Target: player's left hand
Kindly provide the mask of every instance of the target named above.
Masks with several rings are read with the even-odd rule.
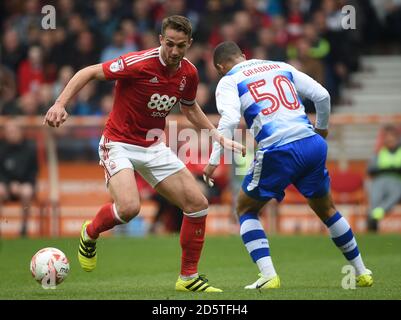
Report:
[[[203,178],[205,182],[209,187],[213,187],[214,185],[214,179],[211,178],[211,177],[216,169],[218,167],[215,165],[208,164],[204,169],[203,172]]]

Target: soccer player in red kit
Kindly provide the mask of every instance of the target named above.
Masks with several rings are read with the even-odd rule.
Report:
[[[226,148],[245,154],[245,147],[221,135],[207,118],[195,100],[198,82],[197,68],[184,57],[192,42],[192,28],[188,19],[182,16],[170,16],[163,20],[160,38],[161,46],[150,50],[129,53],[111,61],[87,67],[77,72],[67,85],[54,104],[47,113],[43,122],[53,127],[59,127],[68,117],[65,107],[72,97],[87,83],[92,79],[105,80],[116,80],[115,100],[99,145],[100,164],[104,167],[107,186],[114,202],[102,206],[92,221],[86,221],[82,227],[78,255],[81,266],[85,271],[92,271],[96,266],[96,240],[102,232],[112,229],[116,225],[126,223],[136,216],[140,210],[140,199],[133,170],[138,171],[152,186],[160,194],[183,210],[184,216],[180,236],[180,242],[182,250],[181,269],[175,288],[179,291],[222,292],[220,289],[210,286],[205,278],[199,275],[197,268],[203,246],[208,202],[200,190],[195,179],[185,166],[163,142],[156,142],[148,136],[152,129],[164,129],[166,117],[171,109],[178,105],[183,113],[196,128],[210,129],[213,138]]]

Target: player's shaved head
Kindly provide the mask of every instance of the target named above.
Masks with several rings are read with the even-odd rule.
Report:
[[[217,65],[221,65],[224,63],[231,62],[236,58],[242,56],[242,52],[238,45],[235,42],[231,41],[226,41],[221,43],[215,48],[213,58],[215,68]]]
[[[161,33],[164,37],[166,29],[170,28],[171,29],[182,32],[186,35],[188,36],[188,40],[192,38],[192,28],[191,23],[188,18],[178,15],[175,15],[164,18],[162,22],[162,24]]]

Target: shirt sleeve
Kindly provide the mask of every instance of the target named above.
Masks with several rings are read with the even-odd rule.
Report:
[[[299,71],[292,66],[288,65],[293,75],[294,83],[298,93],[303,96],[309,99],[314,103],[316,111],[316,120],[315,127],[319,129],[327,129],[328,127],[329,118],[331,106],[330,103],[330,96],[327,90],[320,84],[312,78],[304,73]]]
[[[180,100],[181,104],[182,104],[186,106],[190,106],[194,105],[196,99],[197,89],[199,82],[199,78],[198,73],[196,69],[194,69],[194,71],[188,79],[183,79],[181,83],[184,81],[188,82],[183,84],[185,85],[185,90]]]
[[[134,54],[130,53],[125,55],[124,55],[112,60],[107,61],[102,64],[104,75],[107,80],[115,80],[134,77],[138,74],[139,68],[139,64],[133,63],[131,56]]]
[[[239,98],[237,86],[231,77],[226,76],[221,79],[216,89],[216,104],[218,112],[221,116],[217,130],[224,136],[228,138],[232,138],[235,130],[240,122],[241,116],[241,103]],[[209,164],[218,166],[223,149],[223,147],[218,142],[214,142],[212,152],[209,160]]]

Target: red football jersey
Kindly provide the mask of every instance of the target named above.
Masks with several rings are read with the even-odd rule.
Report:
[[[150,130],[155,129],[165,130],[165,118],[173,107],[181,103],[185,105],[193,105],[195,101],[197,88],[199,80],[196,67],[185,58],[181,62],[179,67],[175,74],[169,75],[167,68],[160,55],[160,47],[148,50],[129,53],[118,58],[102,64],[106,80],[116,80],[115,95],[113,107],[106,124],[104,134],[109,140],[147,147],[154,143],[157,138],[147,140],[147,135]]]

